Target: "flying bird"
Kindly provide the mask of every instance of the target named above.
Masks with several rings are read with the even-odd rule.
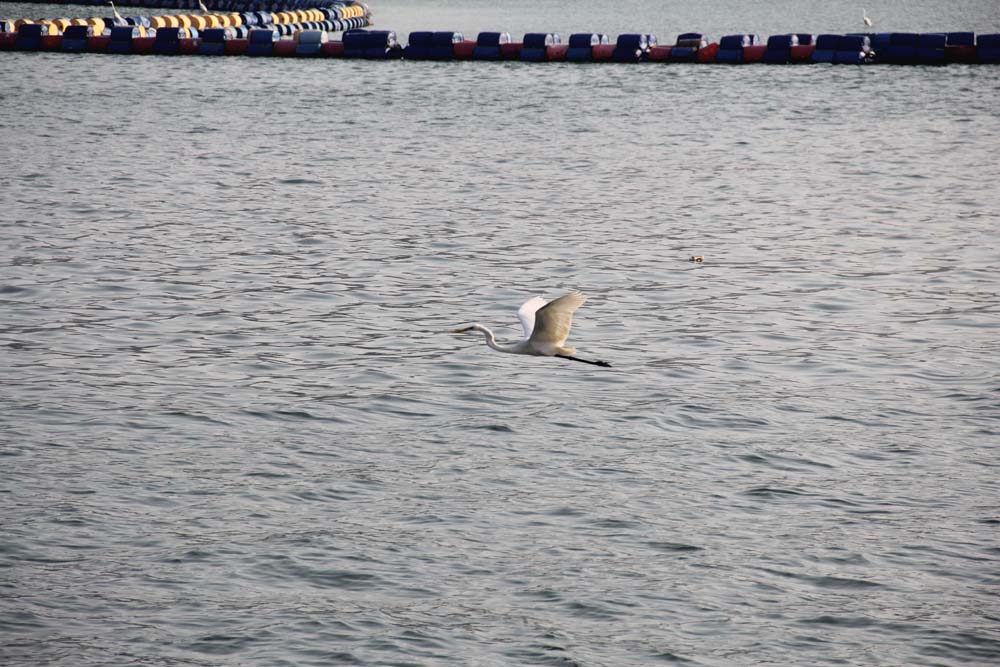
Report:
[[[483,333],[487,344],[491,348],[500,352],[536,356],[551,356],[609,368],[609,362],[587,360],[574,356],[576,352],[575,348],[565,346],[572,322],[573,313],[585,302],[586,297],[579,292],[575,291],[548,303],[540,297],[535,297],[522,304],[517,313],[524,330],[525,339],[517,343],[506,345],[497,344],[494,333],[486,327],[477,323],[453,331],[453,333],[462,333],[476,331]]]
[[[867,16],[866,10],[863,7],[862,11],[864,24],[868,27],[872,27],[873,23],[871,19]]]

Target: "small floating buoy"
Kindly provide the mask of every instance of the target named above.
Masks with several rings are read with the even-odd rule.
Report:
[[[702,263],[704,258],[702,257],[704,256],[696,255],[692,255],[689,259],[688,261],[696,263]]]

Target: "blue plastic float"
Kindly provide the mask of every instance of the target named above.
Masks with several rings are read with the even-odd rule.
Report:
[[[562,43],[559,35],[555,33],[529,33],[524,36],[520,52],[520,60],[528,62],[542,62],[547,60],[548,47],[554,45]]]
[[[649,48],[648,36],[641,34],[624,34],[618,36],[612,55],[612,61],[623,63],[640,61]]]
[[[763,58],[763,62],[769,64],[786,64],[791,62],[791,47],[799,45],[798,36],[793,34],[777,35],[769,37],[767,41],[766,48]]]
[[[508,44],[512,41],[509,33],[503,32],[479,32],[473,52],[472,59],[477,60],[501,60],[501,45]]]

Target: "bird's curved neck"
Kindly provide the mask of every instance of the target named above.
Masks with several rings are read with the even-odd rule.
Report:
[[[491,348],[500,352],[513,353],[514,346],[499,345],[496,341],[494,333],[488,328],[480,324],[476,324],[472,326],[474,329],[483,333],[487,345]]]

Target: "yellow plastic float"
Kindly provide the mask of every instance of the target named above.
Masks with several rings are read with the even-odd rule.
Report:
[[[231,28],[245,25],[243,18],[239,12],[228,13],[166,14],[148,17],[150,29],[177,28],[184,34],[193,34],[193,30],[200,31],[211,28]],[[24,19],[0,19],[0,32],[14,33],[23,25],[37,24],[42,26],[42,35],[60,35],[70,26],[89,26],[93,35],[102,35],[115,24],[100,17],[86,18]],[[284,26],[327,21],[327,13],[316,8],[304,8],[292,10],[266,13],[273,24]],[[337,14],[344,19],[364,17],[366,12],[361,5],[337,6]],[[147,34],[147,29],[140,26],[134,26],[136,36]]]

